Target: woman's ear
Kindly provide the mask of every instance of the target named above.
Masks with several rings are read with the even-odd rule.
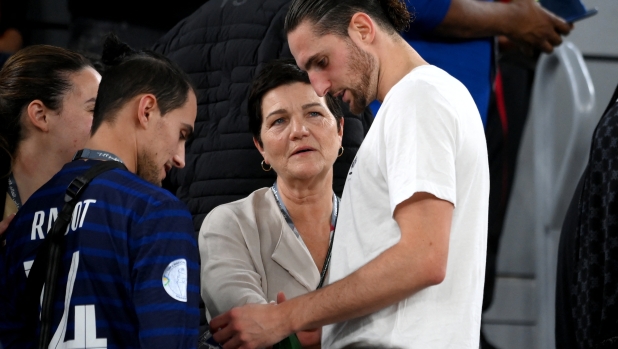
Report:
[[[26,118],[33,127],[43,132],[49,132],[49,113],[53,111],[47,108],[41,100],[34,100],[27,106],[26,110],[27,118]]]
[[[253,137],[253,142],[258,151],[264,156],[264,150],[262,145],[260,144],[261,142],[256,139],[257,138]]]

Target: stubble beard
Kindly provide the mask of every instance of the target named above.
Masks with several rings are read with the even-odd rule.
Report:
[[[368,53],[359,48],[355,43],[351,42],[350,41],[349,46],[351,49],[349,68],[352,76],[360,76],[359,81],[353,84],[352,88],[348,90],[352,95],[353,99],[349,106],[351,112],[355,114],[361,114],[364,110],[375,97],[376,96],[369,96],[370,92],[370,87],[372,83],[372,76],[374,73],[376,66],[375,58]]]
[[[162,181],[159,177],[160,170],[155,161],[152,153],[148,151],[143,151],[138,154],[137,161],[137,169],[136,174],[143,179],[155,185],[160,186],[162,185]]]

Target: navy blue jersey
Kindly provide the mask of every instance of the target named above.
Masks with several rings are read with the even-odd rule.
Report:
[[[128,171],[115,169],[97,176],[82,194],[76,207],[66,235],[61,277],[58,285],[55,303],[51,348],[196,348],[199,320],[199,254],[193,231],[192,218],[184,205],[170,193],[145,181]],[[97,162],[77,160],[68,164],[46,184],[31,196],[15,217],[6,233],[6,247],[0,258],[0,338],[5,349],[34,347],[36,338],[20,338],[19,331],[24,325],[16,305],[25,288],[27,275],[38,250],[64,203],[64,193],[69,183]]]

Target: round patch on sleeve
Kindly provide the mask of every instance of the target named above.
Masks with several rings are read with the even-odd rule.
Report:
[[[185,259],[177,259],[169,264],[166,268],[163,274],[162,279],[163,286],[168,295],[177,300],[183,302],[187,302],[187,264]]]

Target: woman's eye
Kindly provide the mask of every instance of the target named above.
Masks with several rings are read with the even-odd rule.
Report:
[[[317,116],[321,116],[322,114],[318,112],[309,112],[309,116],[315,117]]]
[[[278,118],[280,119],[276,119],[272,124],[272,125],[276,125],[281,124],[285,121],[284,120],[283,118]]]

